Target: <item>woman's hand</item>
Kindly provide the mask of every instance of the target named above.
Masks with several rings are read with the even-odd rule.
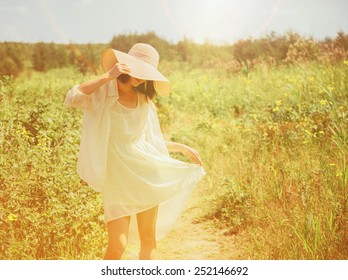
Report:
[[[202,161],[200,157],[198,152],[192,148],[186,145],[179,143],[166,141],[166,144],[169,151],[174,152],[180,152],[186,156],[191,159],[192,162],[198,164],[202,166]]]
[[[111,80],[115,79],[122,74],[126,74],[129,75],[131,71],[131,70],[128,66],[124,64],[116,63],[108,72],[108,79]]]
[[[83,83],[78,86],[78,90],[87,95],[91,94],[97,90],[103,85],[112,80],[117,78],[119,75],[124,74],[128,74],[131,72],[130,68],[125,65],[126,64],[121,64],[117,63],[109,71],[98,77],[97,78]]]
[[[193,162],[202,166],[202,161],[200,157],[198,152],[192,148],[186,145],[181,144],[182,148],[181,152],[185,155],[189,157],[192,161]]]

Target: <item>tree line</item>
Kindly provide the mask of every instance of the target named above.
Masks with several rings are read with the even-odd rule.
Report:
[[[158,36],[153,32],[141,34],[136,33],[114,36],[110,42],[105,44],[66,44],[44,43],[0,42],[0,76],[7,75],[17,76],[24,70],[46,71],[50,69],[73,66],[83,73],[98,71],[101,52],[106,48],[110,47],[126,52],[137,42],[142,42],[151,44],[158,50],[164,60],[187,62],[193,67],[219,67],[233,71],[240,71],[246,64],[249,68],[260,62],[264,62],[276,65],[301,62],[317,61],[323,63],[337,63],[348,59],[348,35],[341,31],[333,38],[329,38],[319,41],[312,38],[306,38],[296,33],[290,32],[280,35],[273,32],[261,38],[249,38],[240,40],[232,44],[216,45],[210,43],[198,44],[186,38],[174,44]]]

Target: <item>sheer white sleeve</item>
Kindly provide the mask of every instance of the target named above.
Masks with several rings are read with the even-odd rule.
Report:
[[[85,94],[78,90],[78,85],[75,85],[66,95],[64,102],[64,105],[67,107],[78,108],[76,109],[86,110],[90,101],[90,96]]]

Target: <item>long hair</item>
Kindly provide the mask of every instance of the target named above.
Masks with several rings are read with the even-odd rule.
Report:
[[[134,88],[138,91],[138,92],[143,94],[149,98],[149,99],[153,99],[156,95],[157,93],[154,86],[154,81],[148,80],[145,81],[145,82]],[[130,78],[130,76],[126,74],[122,74],[117,78],[120,82],[124,83],[128,82],[128,81]]]

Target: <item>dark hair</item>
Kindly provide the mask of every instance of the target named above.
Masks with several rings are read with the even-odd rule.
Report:
[[[154,86],[154,81],[148,80],[145,81],[145,82],[134,88],[139,92],[147,96],[148,98],[153,99],[156,95],[157,93]],[[130,76],[126,74],[122,74],[117,78],[120,82],[124,83],[128,82],[130,78]]]
[[[148,98],[153,99],[156,95],[157,94],[154,86],[154,81],[148,80],[138,86],[136,88],[137,91],[147,96]]]
[[[120,82],[124,83],[128,82],[128,81],[130,78],[130,76],[126,74],[122,74],[117,77],[117,78]]]

